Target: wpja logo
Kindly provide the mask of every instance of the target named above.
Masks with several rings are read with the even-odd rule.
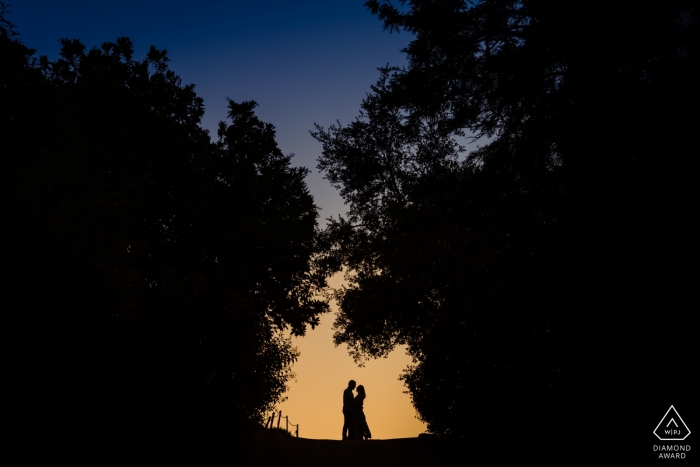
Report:
[[[653,432],[660,441],[683,441],[689,436],[690,431],[672,404]],[[654,445],[653,450],[659,453],[658,457],[663,458],[684,459],[687,452],[691,450],[691,445],[682,445],[675,443],[660,445]]]

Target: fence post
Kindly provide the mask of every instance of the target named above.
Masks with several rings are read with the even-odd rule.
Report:
[[[271,416],[269,427],[270,429],[273,428],[274,424],[275,414],[274,411]]]
[[[289,431],[288,426],[289,428],[288,416],[285,417],[286,421],[286,431]]]
[[[297,424],[296,432],[296,436],[298,439],[299,435],[299,424]]]
[[[277,425],[277,428],[281,427],[280,426],[281,419],[282,415],[282,411],[280,409],[279,414]]]

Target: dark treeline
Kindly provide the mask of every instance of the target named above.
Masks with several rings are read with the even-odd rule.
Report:
[[[408,68],[386,68],[363,103],[361,117],[347,126],[318,127],[312,135],[324,145],[319,166],[349,204],[348,216],[332,220],[319,236],[316,209],[305,185],[306,169],[294,168],[275,144],[273,127],[254,116],[255,102],[229,103],[229,123],[221,122],[216,142],[200,126],[204,102],[168,68],[167,53],[152,47],[145,59],[135,59],[128,38],[89,49],[76,40],[63,40],[59,59],[51,63],[23,43],[0,2],[0,187],[5,273],[3,298],[14,400],[22,407],[20,431],[43,434],[40,439],[124,448],[175,442],[198,449],[207,441],[217,444],[256,423],[281,397],[297,353],[277,331],[287,328],[301,335],[328,307],[314,298],[329,271],[348,269],[349,287],[336,293],[340,306],[335,339],[359,359],[382,356],[405,343],[416,363],[402,375],[418,413],[432,432],[469,444],[498,445],[501,452],[519,453],[517,446],[572,448],[582,440],[621,440],[693,393],[690,359],[695,328],[688,321],[693,283],[692,169],[698,121],[700,69],[698,6],[681,0],[645,5],[617,3],[616,8],[584,2],[490,0],[481,2],[415,0],[407,2],[368,1],[367,6],[391,30],[411,33]],[[465,157],[462,138],[483,135],[483,146]]]
[[[648,443],[653,425],[673,401],[690,401],[690,357],[693,333],[689,318],[694,275],[686,264],[693,261],[691,162],[697,154],[700,65],[698,8],[695,2],[672,1],[643,6],[622,2],[613,6],[583,2],[492,0],[479,2],[416,0],[403,2],[370,1],[365,4],[392,31],[406,31],[414,36],[405,50],[409,65],[404,68],[387,67],[362,105],[362,114],[348,126],[317,127],[312,136],[324,144],[319,166],[351,207],[347,216],[333,220],[324,234],[327,265],[349,270],[350,287],[336,292],[341,307],[335,339],[359,359],[381,356],[405,343],[416,363],[402,376],[418,412],[431,432],[465,441],[498,444],[502,453],[521,446],[569,449],[575,443],[616,439],[622,443],[644,426],[636,441]],[[463,137],[484,137],[481,148],[464,157]]]
[[[180,450],[219,440],[258,422],[280,400],[297,354],[281,330],[303,335],[307,325],[315,326],[327,306],[313,296],[326,283],[323,275],[311,269],[310,260],[316,250],[317,210],[304,182],[308,169],[294,168],[276,145],[274,128],[254,115],[255,102],[229,102],[229,123],[221,122],[215,142],[199,124],[204,111],[202,99],[168,67],[167,53],[152,47],[144,59],[134,59],[132,42],[125,38],[89,50],[77,40],[61,40],[60,57],[53,63],[26,46],[3,10],[0,39],[0,121],[4,288],[5,335],[12,352],[10,378],[25,433],[41,433],[41,443],[52,440],[78,451],[101,443],[121,449],[178,442]]]

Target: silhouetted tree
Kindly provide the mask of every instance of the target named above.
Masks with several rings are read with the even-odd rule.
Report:
[[[1,35],[7,38],[18,35],[18,33],[13,30],[17,27],[7,18],[7,14],[11,13],[8,9],[10,5],[6,5],[4,2],[0,2],[0,35]]]
[[[103,418],[89,422],[112,430],[107,438],[143,430],[181,432],[180,436],[194,436],[203,424],[226,426],[259,421],[281,399],[297,353],[282,331],[303,335],[307,325],[315,326],[327,305],[313,296],[326,283],[322,274],[311,270],[310,259],[316,251],[316,208],[304,180],[308,169],[293,167],[276,145],[274,127],[254,116],[255,102],[229,103],[230,124],[220,122],[217,143],[200,126],[204,101],[169,68],[167,53],[152,47],[144,60],[133,59],[133,45],[126,37],[89,50],[77,40],[63,40],[59,59],[52,63],[5,34],[0,39],[3,215],[14,239],[12,266],[24,272],[26,280],[18,279],[11,297],[22,297],[13,312],[19,327],[35,327],[27,338],[35,348],[53,348],[68,364],[60,373],[65,387],[90,386],[90,398],[82,401],[78,392],[63,393],[75,411],[82,414],[100,406]],[[43,301],[30,303],[29,294],[42,294]],[[57,360],[46,367],[59,372]]]
[[[406,48],[408,68],[387,68],[363,104],[360,118],[346,127],[317,128],[313,135],[324,145],[319,167],[350,205],[348,217],[332,221],[324,234],[327,265],[348,268],[350,287],[336,292],[341,311],[336,322],[335,344],[346,343],[356,358],[383,356],[399,344],[406,344],[416,364],[403,375],[419,414],[432,432],[468,438],[488,434],[520,438],[546,425],[573,427],[572,421],[592,420],[595,402],[630,388],[629,378],[639,381],[641,366],[660,358],[645,342],[656,325],[653,312],[679,304],[668,296],[687,280],[675,262],[683,249],[670,232],[683,231],[689,185],[670,160],[689,160],[697,117],[684,112],[685,102],[698,104],[698,10],[691,2],[670,2],[643,9],[634,7],[602,11],[582,3],[538,1],[413,1],[394,4],[374,1],[365,3],[392,30],[403,29],[416,36]],[[460,157],[460,137],[489,137],[489,143],[465,157]],[[557,406],[557,396],[579,403]],[[635,358],[623,357],[634,347]]]

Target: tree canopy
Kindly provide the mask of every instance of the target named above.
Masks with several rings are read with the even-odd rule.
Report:
[[[167,52],[151,47],[144,60],[135,59],[132,42],[125,37],[88,50],[79,40],[62,39],[60,57],[53,63],[8,34],[0,36],[0,78],[3,215],[13,251],[9,263],[17,272],[11,284],[11,313],[28,347],[56,349],[54,355],[34,355],[17,370],[35,374],[29,367],[42,365],[69,388],[91,387],[90,404],[71,388],[60,392],[78,413],[84,414],[92,404],[101,408],[114,437],[138,431],[154,411],[161,417],[154,430],[194,436],[200,423],[229,427],[258,421],[281,400],[298,354],[282,331],[303,335],[308,325],[314,327],[328,306],[315,296],[326,285],[324,276],[310,267],[317,250],[317,209],[304,181],[309,169],[291,166],[291,155],[284,155],[276,144],[274,126],[255,117],[256,102],[229,102],[228,122],[220,122],[216,142],[199,124],[205,108],[202,99],[169,68]]]
[[[585,392],[588,403],[565,410],[583,416],[607,388],[611,394],[629,387],[624,379],[658,357],[644,342],[656,327],[655,310],[679,305],[671,296],[687,279],[675,263],[683,248],[670,232],[684,231],[690,183],[677,169],[692,159],[692,136],[699,120],[684,111],[700,102],[697,89],[700,62],[697,5],[683,1],[605,9],[581,2],[491,0],[477,1],[369,1],[365,4],[392,31],[406,31],[414,36],[405,50],[409,64],[406,68],[386,67],[362,105],[361,115],[349,125],[317,126],[313,136],[324,145],[318,166],[349,204],[349,215],[331,221],[323,236],[326,265],[348,269],[349,287],[336,291],[340,306],[334,342],[347,345],[357,359],[382,356],[405,343],[415,363],[402,375],[419,415],[433,432],[468,439],[481,436],[535,433],[540,426],[566,425],[557,397],[579,400]],[[462,146],[466,138],[480,139],[482,147],[467,154]],[[634,348],[639,358],[625,360],[626,348]]]

